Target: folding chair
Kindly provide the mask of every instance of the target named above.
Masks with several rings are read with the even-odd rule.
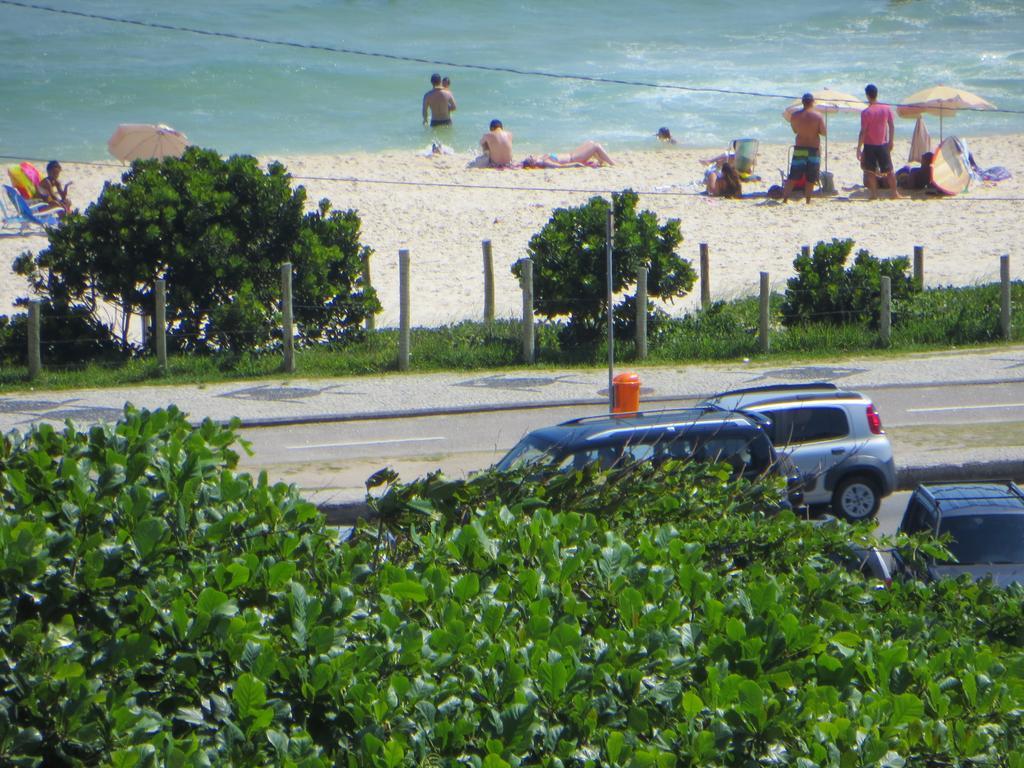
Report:
[[[24,233],[33,226],[37,226],[43,229],[58,226],[60,220],[57,212],[60,208],[49,207],[45,203],[29,204],[14,187],[4,184],[4,190],[6,201],[0,200],[3,204],[3,228],[11,228],[16,225],[19,227],[19,232]]]
[[[741,178],[745,179],[753,175],[759,147],[759,140],[750,138],[735,139],[731,144],[731,151],[734,156],[734,161],[735,167]]]

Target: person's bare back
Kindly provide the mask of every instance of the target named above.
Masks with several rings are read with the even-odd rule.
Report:
[[[827,134],[823,115],[811,107],[806,107],[792,114],[791,125],[796,136],[794,144],[800,147],[820,148],[820,136]]]
[[[500,120],[491,120],[490,130],[481,137],[480,144],[488,159],[490,165],[499,167],[512,165],[512,134],[504,130]]]
[[[422,117],[425,125],[428,121],[428,111],[430,126],[435,126],[451,125],[451,112],[455,111],[456,105],[453,95],[449,90],[442,87],[442,79],[437,73],[431,76],[432,89],[424,94],[422,105]]]

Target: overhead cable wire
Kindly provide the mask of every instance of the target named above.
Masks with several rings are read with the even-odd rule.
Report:
[[[797,100],[800,96],[759,91],[630,80],[568,73],[561,73],[504,66],[456,62],[360,49],[276,39],[239,33],[208,30],[192,27],[111,16],[102,14],[59,8],[16,0],[0,0],[0,4],[15,7],[119,24],[269,45],[385,59],[389,60],[432,65],[440,67],[498,72],[527,76],[690,92],[778,99]],[[964,106],[959,111],[984,111],[1011,114],[1024,114],[1024,110],[994,109],[970,107]],[[891,106],[915,106],[893,104]]]
[[[288,173],[292,179],[302,181],[315,181],[325,183],[342,183],[423,187],[520,192],[532,192],[603,195],[621,192],[625,187],[611,188],[587,188],[485,184],[476,184],[415,180],[401,180],[348,176],[318,176]],[[707,197],[703,190],[634,189],[638,195],[647,196],[704,197],[710,200],[723,198]],[[957,196],[945,197],[936,196],[936,198],[948,202],[984,204],[991,202],[1024,202],[1024,198],[1005,197],[967,198]],[[120,164],[94,161],[78,161],[65,159],[64,165],[83,165],[87,166],[129,168]],[[0,159],[23,160],[41,160],[41,158],[27,158],[17,155],[0,155]],[[834,199],[847,201],[850,199],[838,196]],[[752,197],[745,199],[758,199]]]

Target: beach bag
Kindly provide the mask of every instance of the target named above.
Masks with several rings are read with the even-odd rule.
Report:
[[[833,173],[825,171],[820,173],[819,178],[822,193],[828,195],[832,195],[836,194]]]

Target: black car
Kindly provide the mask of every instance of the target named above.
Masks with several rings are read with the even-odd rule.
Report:
[[[801,477],[792,464],[779,458],[765,430],[769,422],[764,417],[736,412],[728,412],[716,407],[693,408],[584,417],[530,432],[497,463],[497,469],[505,470],[536,462],[549,462],[555,470],[572,471],[598,461],[604,470],[631,463],[677,459],[729,463],[733,469],[733,476],[753,479],[769,474],[778,474],[786,478],[790,489],[789,502],[794,508],[802,506]]]
[[[910,534],[925,532],[950,537],[946,545],[956,560],[946,562],[929,559],[922,565],[914,566],[898,551],[894,553],[895,567],[899,573],[912,575],[925,580],[952,578],[967,574],[976,580],[989,577],[1000,587],[1024,582],[1024,493],[1018,485],[1012,483],[959,483],[920,485],[912,495],[899,528],[900,532]]]

